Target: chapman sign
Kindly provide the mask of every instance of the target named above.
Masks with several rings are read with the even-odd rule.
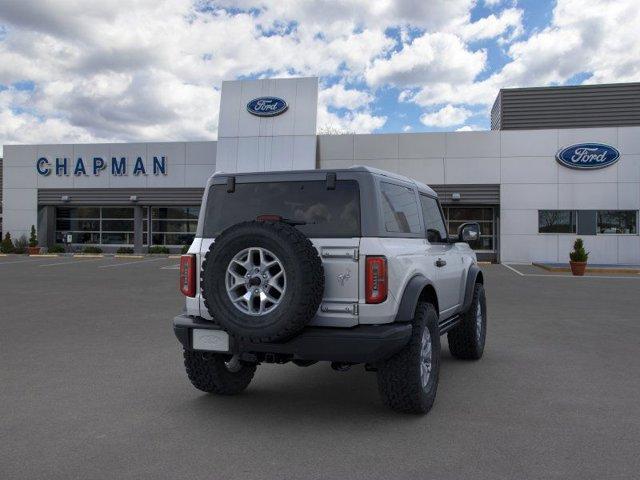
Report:
[[[247,105],[247,110],[250,114],[262,117],[268,117],[280,115],[287,110],[288,106],[285,100],[277,97],[260,97],[250,101]]]
[[[615,148],[606,144],[594,143],[584,143],[570,146],[564,148],[557,153],[556,158],[559,163],[569,168],[589,170],[604,168],[617,162],[620,156],[619,151]]]
[[[137,157],[135,160],[124,157],[112,157],[109,161],[99,157],[85,158],[79,157],[74,161],[65,157],[52,159],[41,157],[37,159],[36,164],[37,173],[43,176],[47,176],[54,172],[56,176],[67,176],[72,174],[75,176],[98,176],[103,172],[107,172],[114,176],[125,176],[131,173],[135,176],[152,174],[155,175],[167,175],[167,164],[165,155],[158,157],[154,156],[152,162],[146,163],[141,157]]]

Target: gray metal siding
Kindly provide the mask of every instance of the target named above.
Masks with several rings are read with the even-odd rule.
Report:
[[[456,205],[460,204],[469,205],[498,205],[500,202],[500,186],[497,184],[478,184],[474,185],[462,184],[452,184],[448,185],[430,185],[437,193],[441,203],[445,204]],[[460,200],[452,200],[452,193],[460,193]]]
[[[164,206],[179,205],[200,205],[204,188],[174,188],[134,189],[110,189],[38,189],[38,205],[160,205]],[[131,202],[130,197],[134,195],[138,198],[137,202]],[[69,197],[68,203],[62,200],[63,195]]]
[[[3,202],[2,204],[3,196],[3,167],[2,165],[3,161],[1,157],[0,160],[0,234],[2,234],[2,220]]]
[[[572,128],[612,126],[640,126],[640,83],[627,83],[625,84],[611,84],[558,87],[545,87],[510,89],[503,89],[499,93],[491,113],[491,126],[492,130]]]

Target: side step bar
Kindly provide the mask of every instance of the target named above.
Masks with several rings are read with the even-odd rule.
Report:
[[[457,325],[461,320],[461,316],[458,314],[441,321],[439,324],[440,336],[446,333]]]

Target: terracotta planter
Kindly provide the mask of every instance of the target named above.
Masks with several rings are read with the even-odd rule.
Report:
[[[572,273],[575,276],[583,276],[585,272],[587,264],[587,262],[578,262],[570,261],[570,265]]]
[[[30,247],[30,245],[27,249],[28,254],[31,255],[39,255],[41,250],[40,247],[36,246],[37,247]]]

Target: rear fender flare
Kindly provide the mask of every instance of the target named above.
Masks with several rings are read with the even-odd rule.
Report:
[[[400,303],[395,319],[396,322],[412,322],[416,308],[421,295],[425,287],[430,286],[435,289],[433,282],[429,279],[422,275],[416,275],[410,279],[405,288]]]

